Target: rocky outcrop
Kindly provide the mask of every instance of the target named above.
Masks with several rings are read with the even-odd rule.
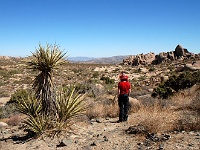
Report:
[[[155,54],[151,52],[147,54],[140,54],[133,56],[129,56],[123,60],[123,64],[126,65],[130,65],[135,66],[148,64],[152,62],[155,58]]]
[[[4,59],[7,60],[12,58],[9,56],[0,56],[0,59]]]
[[[151,63],[154,64],[159,64],[163,62],[168,62],[180,59],[185,60],[185,59],[194,58],[195,56],[195,54],[188,52],[188,50],[184,48],[180,45],[177,45],[174,51],[167,52],[165,53],[166,52],[159,53],[159,54],[155,56],[155,60]]]
[[[189,64],[182,65],[178,67],[177,66],[176,72],[189,71],[193,71],[200,70],[200,61],[196,61],[191,64],[187,63]]]
[[[137,66],[140,65],[152,64],[156,65],[164,62],[168,62],[173,61],[178,59],[182,60],[189,59],[200,58],[200,56],[199,54],[195,54],[188,52],[188,50],[184,48],[180,45],[177,45],[174,51],[166,52],[162,52],[156,55],[153,53],[152,52],[147,54],[139,54],[134,56],[130,56],[124,59],[122,64],[127,65]]]

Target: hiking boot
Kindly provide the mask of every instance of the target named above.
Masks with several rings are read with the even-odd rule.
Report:
[[[123,121],[127,121],[128,120],[128,116],[124,117]]]
[[[118,123],[123,122],[123,121],[124,120],[120,119],[116,122]]]

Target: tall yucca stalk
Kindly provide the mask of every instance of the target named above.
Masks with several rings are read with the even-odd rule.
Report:
[[[47,44],[46,47],[43,47],[40,43],[38,48],[37,48],[35,53],[32,53],[32,59],[29,63],[29,65],[33,70],[37,70],[40,72],[36,77],[34,80],[33,85],[33,89],[35,90],[36,98],[38,98],[42,100],[42,107],[43,111],[47,114],[51,113],[55,111],[55,100],[53,97],[53,71],[57,66],[61,65],[65,61],[64,57],[66,53],[63,53],[63,51],[60,51],[59,46],[55,44],[53,45]]]

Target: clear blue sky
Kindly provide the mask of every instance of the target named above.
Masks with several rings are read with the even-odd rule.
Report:
[[[0,55],[9,56],[29,56],[34,52],[40,42],[42,45],[58,43],[61,49],[65,51],[69,57],[83,56],[94,57],[107,57],[121,55],[134,55],[142,53],[154,52],[155,53],[171,51],[179,44],[186,48],[191,52],[196,53],[200,53],[200,0],[0,0]]]

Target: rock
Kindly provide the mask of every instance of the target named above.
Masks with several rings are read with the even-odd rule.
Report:
[[[62,141],[56,146],[59,147],[63,147],[68,145],[64,142],[66,141]]]
[[[164,55],[167,55],[163,52],[161,53],[159,53],[159,54],[155,56],[155,64],[159,64],[166,60],[167,57]]]
[[[125,132],[128,134],[146,134],[147,132],[144,126],[140,125],[135,125],[137,126],[130,126]]]
[[[170,51],[172,52],[168,52],[167,54],[167,58],[171,60],[171,61],[175,60],[174,52]]]
[[[181,58],[179,57],[184,56],[185,52],[182,46],[181,45],[177,45],[177,47],[175,49],[175,55],[177,58]]]
[[[92,146],[97,146],[98,144],[97,140],[96,142],[95,140],[94,142],[89,145]]]

